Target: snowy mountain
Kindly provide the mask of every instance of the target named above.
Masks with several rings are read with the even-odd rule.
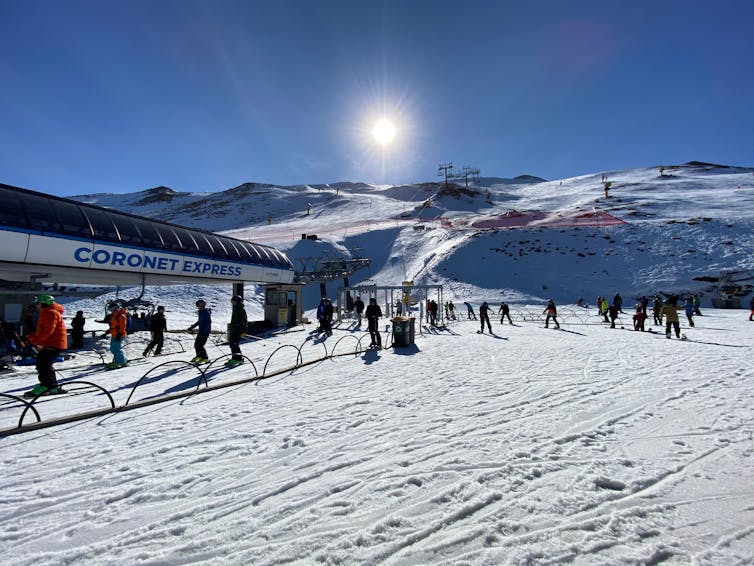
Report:
[[[221,332],[230,319],[229,286],[147,287],[145,296],[165,306],[169,332],[163,356],[143,358],[148,333],[129,334],[124,347],[130,366],[106,372],[101,363],[110,359],[99,319],[107,296],[64,303],[67,319],[81,309],[94,336],[70,359],[56,364],[57,380],[70,392],[34,403],[42,422],[111,406],[101,390],[87,390],[82,381],[107,389],[117,407],[136,402],[155,403],[0,438],[5,487],[0,494],[0,555],[9,566],[74,564],[341,565],[619,565],[692,564],[710,566],[754,563],[754,435],[751,351],[754,346],[754,326],[745,310],[707,308],[723,273],[740,289],[742,304],[751,298],[754,206],[752,170],[692,163],[681,166],[608,172],[559,181],[494,182],[467,187],[430,183],[397,187],[350,183],[289,187],[249,184],[218,193],[187,194],[162,187],[129,195],[89,195],[80,199],[276,245],[302,265],[323,257],[370,257],[371,269],[350,279],[395,285],[406,279],[443,284],[445,300],[491,303],[495,314],[502,299],[511,305],[512,324],[493,315],[491,332],[462,312],[436,327],[417,317],[414,345],[392,348],[389,312],[379,321],[384,350],[365,349],[370,334],[352,318],[338,322],[331,337],[315,334],[313,324],[303,324],[266,336],[250,336],[241,344],[245,364],[224,369],[229,349],[223,333],[213,334],[208,344],[209,366],[190,365],[194,336],[184,330],[196,320],[194,300],[202,296],[212,308],[213,327]],[[682,290],[704,292],[703,316],[681,317],[682,341],[647,319],[645,332],[633,331],[633,296]],[[23,407],[13,400],[37,382],[33,365],[1,374],[0,431],[16,428]],[[611,296],[621,291],[625,307],[612,330],[595,309],[574,306],[577,297]],[[560,328],[544,327],[544,297],[557,299]],[[261,317],[261,290],[247,289],[246,306],[251,320]],[[312,319],[319,288],[307,290],[307,315]]]
[[[190,226],[212,230],[277,246],[301,266],[313,257],[369,257],[372,261],[371,273],[356,273],[350,283],[371,282],[390,285],[403,280],[444,284],[457,299],[497,299],[503,295],[511,301],[541,300],[550,296],[564,304],[622,292],[630,298],[659,293],[700,293],[706,306],[717,296],[721,280],[734,280],[744,297],[751,289],[754,260],[754,169],[694,162],[682,165],[602,172],[569,179],[546,181],[528,175],[512,179],[486,178],[469,187],[431,182],[413,185],[383,186],[348,182],[331,184],[280,187],[261,183],[247,183],[218,193],[182,193],[163,187],[126,195],[99,194],[76,197],[83,201]],[[300,243],[301,233],[317,234],[318,244]],[[307,292],[308,306],[318,299],[319,287]]]

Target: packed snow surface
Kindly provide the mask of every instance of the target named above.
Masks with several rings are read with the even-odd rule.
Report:
[[[236,369],[221,368],[230,351],[221,333],[211,336],[206,384],[230,386],[206,390],[200,369],[186,363],[194,354],[187,327],[195,321],[194,300],[204,298],[212,309],[214,330],[223,331],[230,317],[230,286],[146,287],[145,298],[166,306],[169,331],[163,357],[140,358],[148,337],[145,332],[129,335],[125,348],[131,366],[104,372],[100,362],[110,360],[105,339],[92,337],[75,357],[56,365],[60,382],[90,381],[110,391],[116,405],[199,389],[197,395],[0,438],[0,455],[5,481],[0,497],[0,554],[3,564],[394,564],[677,564],[726,565],[754,563],[754,370],[751,362],[754,328],[745,309],[717,310],[709,307],[722,292],[735,289],[742,306],[748,306],[754,274],[754,176],[749,169],[690,163],[682,166],[609,172],[558,181],[488,179],[480,186],[446,188],[430,183],[392,187],[353,183],[289,187],[249,184],[217,193],[188,194],[160,188],[129,195],[87,195],[82,200],[273,245],[288,253],[299,270],[315,270],[323,259],[369,258],[371,266],[350,276],[351,285],[442,284],[444,301],[454,300],[459,318],[431,328],[418,311],[415,345],[391,348],[388,304],[381,325],[384,349],[363,351],[369,337],[350,318],[338,323],[332,337],[317,337],[310,323],[241,344],[248,362]],[[692,329],[681,313],[683,339],[669,338],[649,318],[646,332],[633,331],[631,317],[637,297],[659,293],[699,293],[703,312]],[[109,406],[104,394],[92,393],[42,398],[34,404],[43,420]],[[514,325],[493,318],[493,336],[468,319],[461,303],[489,301],[494,313],[503,299],[511,305]],[[620,291],[625,310],[612,330],[593,309],[573,306],[580,296],[590,306],[598,295],[611,299]],[[88,330],[105,330],[96,322],[110,296],[65,302],[66,318],[84,310]],[[5,395],[19,395],[37,383],[33,366],[0,374]],[[0,430],[16,427],[22,409],[8,397],[0,398]],[[248,284],[245,294],[250,321],[263,318],[263,290]],[[544,301],[551,296],[559,305],[561,329],[543,328]],[[310,320],[321,293],[317,282],[304,289],[304,305]],[[341,281],[328,282],[327,293],[334,298]],[[139,289],[120,289],[120,297],[137,296]]]
[[[514,325],[493,320],[493,334],[479,334],[477,321],[451,320],[445,329],[422,327],[414,346],[340,356],[273,377],[145,408],[3,438],[0,453],[6,482],[0,500],[0,550],[5,564],[530,564],[570,562],[581,564],[649,564],[653,563],[744,564],[754,560],[754,432],[751,352],[754,345],[754,326],[741,311],[706,310],[694,328],[682,328],[688,340],[666,339],[659,326],[646,333],[630,331],[630,315],[622,315],[615,330],[602,325],[593,310],[561,309],[561,330],[543,328],[540,307],[514,308]],[[243,345],[243,351],[260,368],[275,349],[288,343],[317,358],[325,348],[347,353],[363,333],[346,320],[323,342],[302,328]],[[108,387],[121,405],[138,379],[159,362],[191,358],[191,336],[169,340],[166,355],[111,372],[60,371],[66,379],[90,379]],[[196,387],[198,372],[189,366],[175,366],[136,389],[136,398]],[[45,399],[37,408],[44,415],[75,406],[103,406],[104,397],[94,395]],[[3,378],[6,391],[19,394],[35,382],[32,368]],[[210,385],[254,375],[249,363],[236,369],[208,371]],[[295,350],[280,350],[270,361],[282,367],[295,363]],[[133,335],[127,349],[133,358],[147,336]],[[229,353],[218,340],[209,347],[212,358]],[[84,354],[66,363],[78,367]]]

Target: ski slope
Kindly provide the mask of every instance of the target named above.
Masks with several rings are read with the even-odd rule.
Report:
[[[422,327],[413,348],[360,352],[318,362],[287,373],[136,410],[0,438],[5,484],[0,496],[0,555],[8,565],[97,564],[455,564],[750,564],[754,562],[754,434],[751,354],[754,334],[747,310],[711,310],[720,277],[727,274],[743,288],[742,304],[748,304],[754,266],[754,176],[751,169],[689,164],[659,172],[655,167],[543,182],[491,181],[470,191],[443,191],[431,184],[389,187],[356,183],[292,187],[251,184],[219,193],[166,195],[164,190],[126,195],[88,195],[85,200],[276,245],[299,264],[313,257],[369,257],[372,267],[351,277],[351,284],[442,283],[446,301],[511,305],[515,326],[493,320],[494,336],[477,333],[479,322],[458,319],[439,329]],[[130,335],[125,348],[132,366],[108,373],[96,366],[105,340],[89,340],[89,349],[57,367],[62,381],[84,379],[103,385],[122,404],[141,377],[163,362],[176,361],[135,389],[136,400],[195,388],[198,372],[177,362],[193,358],[192,336],[182,331],[195,321],[194,300],[204,298],[212,309],[214,329],[223,330],[230,317],[230,287],[147,287],[144,297],[166,306],[169,336],[163,357],[138,360],[148,336]],[[692,329],[681,315],[686,342],[667,338],[658,326],[645,333],[631,331],[630,312],[637,296],[671,292],[701,293],[703,314]],[[248,340],[241,348],[259,369],[281,347],[270,363],[276,370],[295,365],[294,345],[311,353],[354,345],[364,332],[345,320],[322,342],[305,325],[264,340]],[[622,222],[590,226],[557,223],[476,229],[474,223],[515,211],[547,220],[595,212]],[[43,418],[103,406],[101,395],[46,398],[38,406]],[[579,296],[592,306],[597,295],[611,297],[620,291],[625,309],[616,330],[607,328],[593,310],[573,306]],[[21,394],[37,381],[32,367],[1,375],[2,393]],[[67,318],[83,309],[90,331],[110,296],[65,303]],[[255,375],[249,366],[209,372],[209,384],[226,383]],[[544,329],[540,314],[549,296],[559,304],[562,330]],[[262,290],[249,286],[245,297],[250,321],[262,318]],[[214,335],[208,350],[212,360],[230,353],[221,335]],[[310,320],[319,297],[319,285],[305,288],[305,306]],[[0,425],[12,427],[20,412],[3,406]],[[604,199],[601,176],[611,179],[610,198]],[[317,241],[300,239],[303,233],[320,235]]]

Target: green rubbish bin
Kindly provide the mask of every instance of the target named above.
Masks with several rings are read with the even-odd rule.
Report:
[[[397,347],[402,347],[414,344],[414,337],[415,333],[414,326],[415,318],[411,317],[396,317],[392,319],[393,327],[393,345]]]

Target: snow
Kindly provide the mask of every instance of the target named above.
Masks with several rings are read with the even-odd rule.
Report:
[[[244,224],[237,213],[213,217],[217,227],[276,245],[296,258],[354,252],[373,260],[370,272],[352,276],[352,282],[395,285],[406,279],[444,286],[444,296],[462,307],[463,301],[511,304],[514,326],[493,317],[493,335],[477,333],[479,323],[461,318],[436,329],[418,319],[415,346],[355,352],[369,337],[350,320],[341,321],[330,338],[319,340],[309,324],[241,344],[249,363],[234,369],[220,369],[229,352],[221,334],[213,335],[207,349],[215,362],[206,371],[206,392],[198,369],[184,362],[193,356],[192,335],[180,331],[195,321],[193,302],[202,296],[212,307],[215,330],[229,321],[229,287],[148,287],[146,296],[166,306],[169,333],[164,356],[138,359],[148,337],[143,333],[131,335],[126,344],[130,367],[108,373],[96,365],[106,344],[102,338],[88,339],[89,349],[57,365],[60,381],[89,380],[110,390],[117,406],[170,393],[205,391],[165,402],[0,438],[0,454],[6,485],[0,496],[0,552],[4,564],[555,564],[748,564],[754,562],[753,324],[744,309],[718,310],[704,306],[692,329],[681,316],[685,340],[669,339],[647,320],[647,332],[632,331],[631,314],[635,295],[695,290],[709,303],[715,285],[693,278],[734,272],[745,287],[752,268],[752,174],[746,171],[694,166],[665,171],[686,184],[658,177],[656,169],[609,173],[616,201],[601,202],[600,173],[587,178],[490,187],[495,206],[484,205],[484,190],[479,191],[476,219],[515,210],[571,213],[596,206],[627,224],[591,227],[545,226],[479,232],[468,227],[475,214],[466,201],[453,210],[451,196],[434,203],[448,223],[468,222],[450,230],[438,219],[394,219],[418,203],[406,190],[405,210],[382,187],[344,184],[321,188],[264,188],[277,198],[258,197],[257,216],[275,215],[275,223]],[[105,396],[91,393],[42,399],[36,404],[42,420],[107,407]],[[594,310],[572,306],[579,295],[592,305],[597,294],[610,297],[621,290],[625,311],[614,330],[601,323]],[[18,395],[37,382],[32,366],[1,375],[3,392]],[[93,330],[107,297],[65,303],[67,316],[83,309]],[[557,300],[562,331],[543,327],[544,298]],[[262,318],[261,291],[250,287],[245,295],[250,320]],[[0,399],[0,429],[14,427],[21,411]],[[307,290],[306,308],[311,316],[318,284]],[[323,193],[314,220],[302,211]],[[382,320],[383,344],[390,344],[388,318]],[[302,232],[322,234],[317,242],[299,239]]]

